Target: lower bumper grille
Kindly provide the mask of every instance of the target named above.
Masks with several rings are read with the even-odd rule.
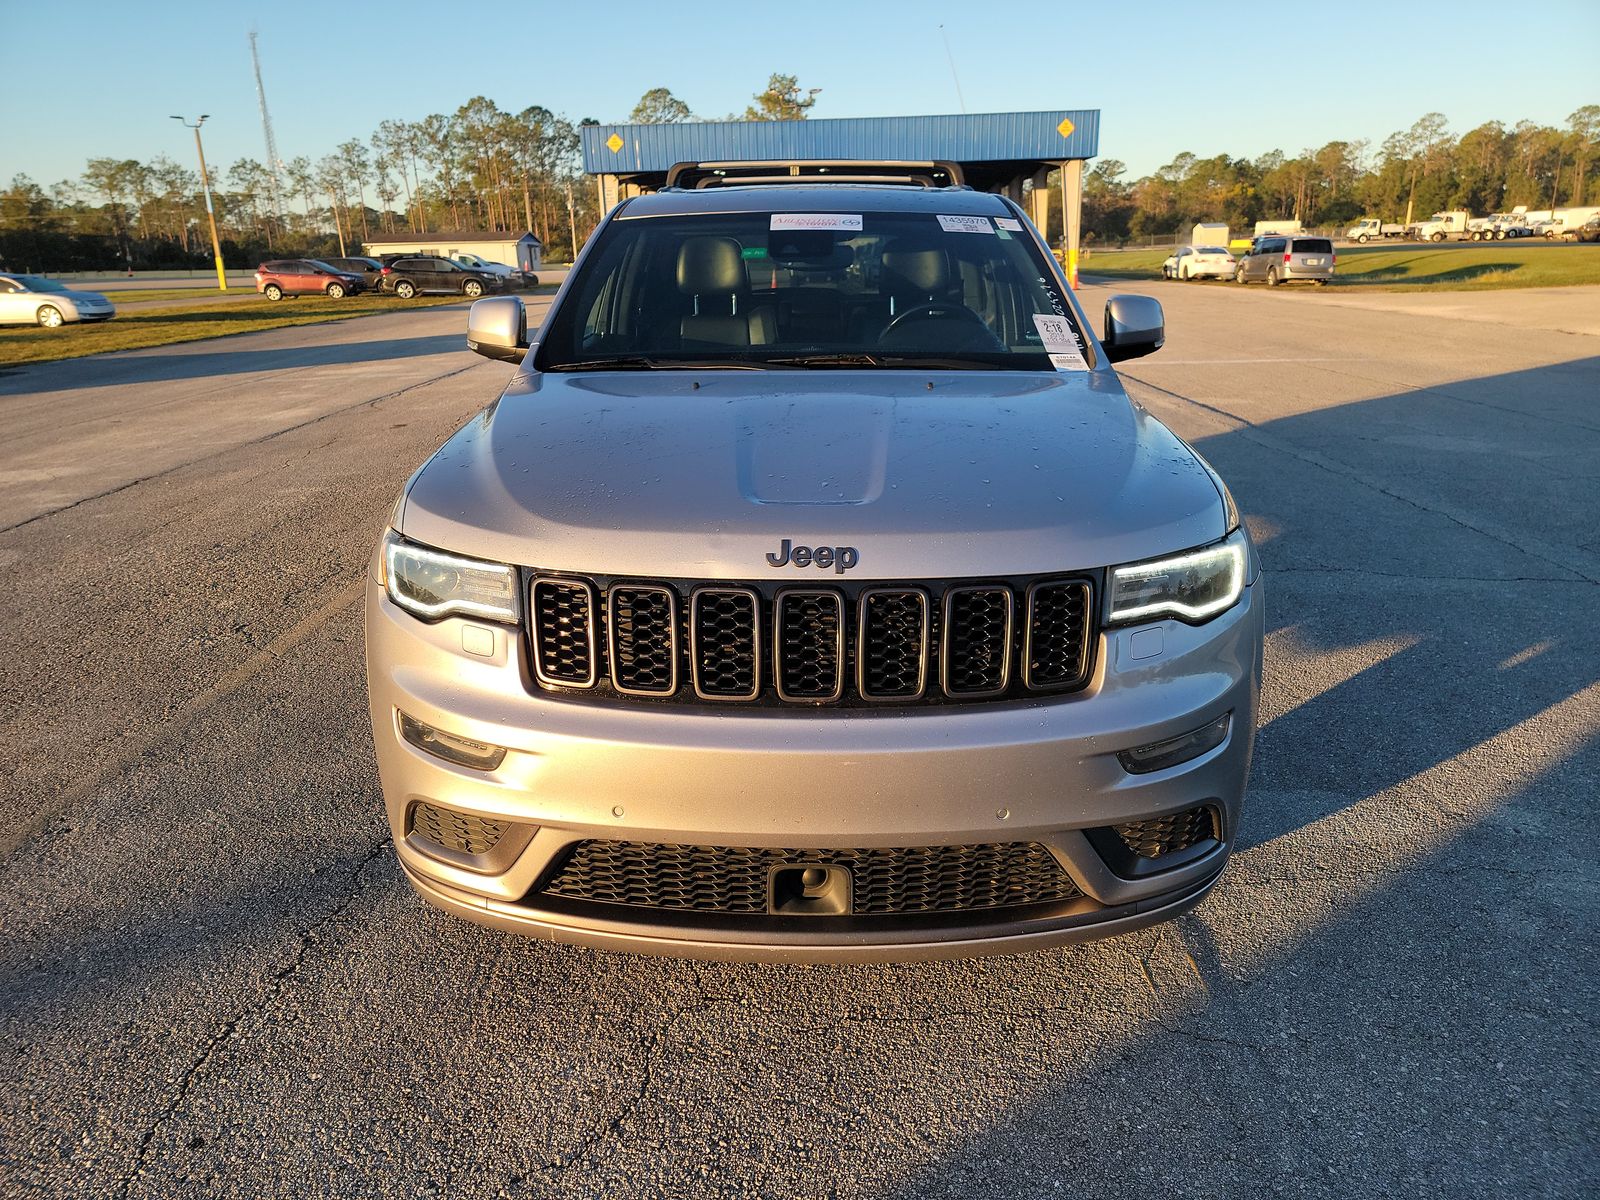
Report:
[[[489,853],[499,842],[510,823],[492,820],[467,813],[442,808],[421,801],[412,809],[412,832],[436,845],[460,854],[479,855]]]
[[[1209,805],[1202,805],[1177,813],[1114,826],[1114,831],[1131,853],[1142,859],[1156,859],[1191,848],[1203,842],[1218,839],[1215,812]]]
[[[774,868],[817,864],[850,870],[854,915],[893,916],[985,910],[1071,900],[1081,894],[1047,848],[1033,843],[862,849],[784,849],[700,846],[593,840],[577,843],[562,857],[539,890],[546,896],[597,903],[696,913],[763,915],[769,911],[769,879]]]

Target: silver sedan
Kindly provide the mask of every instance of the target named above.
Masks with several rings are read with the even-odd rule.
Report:
[[[38,276],[0,273],[0,324],[34,324],[48,328],[57,328],[66,323],[104,321],[115,315],[115,308],[105,296],[90,292],[74,291],[58,281]]]

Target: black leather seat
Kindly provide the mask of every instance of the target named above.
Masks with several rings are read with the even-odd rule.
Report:
[[[679,249],[676,274],[678,290],[691,298],[693,312],[681,318],[680,333],[683,348],[720,347],[743,347],[771,343],[771,314],[751,307],[740,244],[732,237],[702,236],[687,239]]]

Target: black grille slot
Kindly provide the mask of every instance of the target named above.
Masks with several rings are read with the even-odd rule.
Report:
[[[948,695],[968,697],[999,694],[1005,690],[1010,679],[1013,599],[1009,589],[996,587],[962,587],[946,593],[942,656],[944,687]]]
[[[813,863],[847,868],[851,872],[854,915],[891,916],[966,912],[1072,900],[1081,894],[1049,850],[1035,843],[860,849],[785,849],[693,846],[613,841],[585,841],[573,845],[540,890],[546,895],[579,901],[711,914],[766,914],[768,907],[768,875],[773,867]]]
[[[751,590],[733,588],[701,588],[694,592],[691,601],[691,658],[695,690],[702,698],[722,700],[754,700],[759,692],[760,637],[759,632],[759,597]]]
[[[644,695],[671,695],[677,688],[676,601],[673,593],[665,587],[641,585],[616,585],[608,593],[607,629],[611,682],[619,692]]]
[[[844,636],[842,600],[839,594],[829,591],[787,591],[779,594],[776,603],[774,654],[777,692],[780,698],[789,701],[832,701],[842,694]]]
[[[1112,828],[1130,852],[1140,858],[1155,859],[1187,849],[1218,836],[1214,809],[1206,804],[1173,814],[1126,823]]]
[[[458,853],[476,855],[489,853],[497,844],[510,823],[492,820],[467,813],[443,808],[424,802],[419,802],[412,809],[412,831],[435,845]]]
[[[1089,589],[1082,581],[1037,583],[1029,589],[1024,664],[1024,683],[1031,689],[1039,690],[1078,685],[1085,678],[1088,659]]]
[[[920,698],[925,688],[928,628],[928,604],[926,594],[918,590],[872,589],[863,593],[859,601],[860,625],[857,644],[858,690],[864,698],[876,700]]]
[[[554,578],[537,578],[532,585],[532,602],[534,657],[535,672],[540,682],[561,686],[592,687],[596,681],[596,656],[593,589],[585,582]]]

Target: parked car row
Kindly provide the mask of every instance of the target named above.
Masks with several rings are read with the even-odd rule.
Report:
[[[391,294],[405,300],[421,294],[460,294],[472,300],[486,294],[522,286],[529,278],[521,272],[468,255],[455,260],[436,255],[386,254],[380,258],[358,257],[276,260],[262,263],[255,272],[256,290],[273,301],[286,296],[323,294],[335,299],[371,292]]]
[[[1272,286],[1294,282],[1310,282],[1324,286],[1334,275],[1337,256],[1331,240],[1324,237],[1281,235],[1264,235],[1252,239],[1248,249],[1237,258],[1224,248],[1215,246],[1180,246],[1162,265],[1163,278],[1184,280],[1204,278],[1232,279],[1241,285],[1258,280]]]
[[[66,324],[107,321],[115,315],[115,308],[105,296],[98,293],[77,291],[56,280],[34,275],[17,273],[0,273],[0,324],[24,324],[56,329]]]

